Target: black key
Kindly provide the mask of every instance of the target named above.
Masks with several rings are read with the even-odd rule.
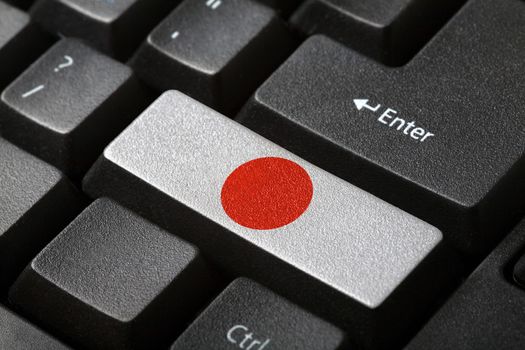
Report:
[[[31,9],[31,17],[49,31],[57,34],[84,39],[100,50],[121,59],[128,57],[139,44],[149,31],[162,17],[167,11],[177,4],[179,0],[98,0],[94,1],[88,0],[38,0]]]
[[[308,0],[295,12],[291,19],[292,23],[304,33],[310,35],[318,33],[326,35],[374,58],[389,65],[400,65],[405,63],[418,51],[453,14],[466,0],[445,0],[441,1],[423,0],[392,0],[388,1],[380,0]]]
[[[514,284],[512,280],[512,270],[517,258],[523,255],[523,250],[525,246],[525,221],[523,221],[476,270],[453,296],[418,334],[410,343],[406,350],[434,349],[439,350],[469,350],[473,349],[494,350],[524,350],[525,340],[525,290]]]
[[[4,294],[5,290],[34,255],[57,234],[80,210],[81,203],[77,193],[66,179],[54,168],[0,138],[0,293]]]
[[[134,58],[133,65],[141,78],[158,90],[178,89],[208,105],[225,112],[239,107],[257,86],[290,52],[292,44],[288,33],[273,10],[250,0],[186,0],[169,15],[152,33]]]
[[[91,348],[121,349],[136,348],[148,348],[152,341],[158,346],[171,342],[187,319],[210,293],[211,285],[207,270],[196,248],[108,200],[100,199],[90,206],[34,259],[10,290],[10,300],[33,318],[67,338]]]
[[[19,350],[66,350],[69,348],[47,334],[34,326],[1,306],[0,307],[0,349]]]
[[[3,92],[1,99],[4,113],[0,118],[0,130],[6,138],[54,165],[71,176],[78,177],[87,169],[104,147],[136,114],[144,106],[137,82],[133,76],[131,69],[95,51],[75,40],[64,39],[52,48]]]
[[[487,248],[515,223],[524,209],[525,171],[523,152],[525,146],[525,92],[523,88],[525,72],[525,1],[514,0],[497,3],[485,0],[472,0],[408,66],[396,69],[386,68],[326,38],[319,36],[312,37],[259,89],[237,119],[259,133],[321,167],[371,192],[438,227],[463,251],[478,252]]]
[[[9,83],[33,61],[40,53],[44,51],[49,42],[48,38],[34,27],[30,22],[29,16],[25,13],[1,1],[0,2],[0,88],[4,87]]]
[[[175,342],[171,350],[245,349],[254,350],[284,349],[311,350],[334,350],[343,348],[344,338],[343,332],[337,328],[300,308],[253,281],[242,278],[234,281],[199,317]]]

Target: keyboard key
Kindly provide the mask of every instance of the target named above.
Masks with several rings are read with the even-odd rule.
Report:
[[[514,284],[512,280],[512,275],[507,269],[511,272],[516,259],[522,255],[525,247],[525,221],[523,221],[476,270],[453,296],[407,346],[405,350],[435,349],[440,350],[469,350],[473,349],[494,350],[523,350],[525,342],[525,312],[525,291]]]
[[[69,348],[50,336],[1,306],[0,307],[0,349],[19,350],[65,350]]]
[[[365,1],[357,0],[310,0],[304,2],[291,19],[293,25],[307,35],[318,34],[324,34],[363,53],[389,65],[401,65],[407,62],[435,33],[454,13],[466,0],[427,1],[423,0],[369,0]]]
[[[34,27],[30,22],[29,16],[25,13],[1,1],[0,2],[0,88],[4,87],[9,83],[31,63],[40,53],[44,51],[49,42],[48,38]]]
[[[133,65],[139,76],[151,86],[158,90],[178,89],[208,105],[225,112],[230,112],[239,107],[255,89],[292,50],[292,42],[283,24],[271,9],[249,0],[186,0],[169,15],[152,33],[134,58]]]
[[[74,342],[89,348],[122,349],[150,348],[152,340],[157,347],[172,342],[180,327],[210,293],[210,281],[207,270],[196,248],[155,226],[127,210],[105,199],[94,202],[34,259],[10,290],[10,300],[35,320]]]
[[[87,169],[100,153],[107,142],[120,132],[144,106],[137,82],[133,77],[131,69],[93,50],[76,40],[64,39],[53,47],[4,91],[1,98],[4,112],[0,120],[0,130],[6,138],[61,169],[72,177],[78,177]]]
[[[212,259],[233,274],[244,275],[264,283],[287,297],[337,324],[353,324],[360,336],[373,341],[384,341],[391,335],[401,335],[403,326],[408,326],[413,311],[422,311],[426,305],[424,299],[431,298],[439,291],[441,265],[435,265],[432,257],[441,256],[441,231],[302,160],[198,102],[178,92],[171,91],[164,94],[108,147],[84,180],[84,190],[93,197],[110,196],[141,212],[196,244]],[[406,303],[418,306],[398,315],[399,320],[393,325],[384,318],[393,308]],[[406,300],[408,290],[419,290],[415,299]],[[432,275],[433,287],[418,281]]]
[[[300,308],[253,281],[242,278],[234,281],[200,316],[176,341],[170,350],[246,349],[257,350],[270,349],[331,350],[343,348],[344,335],[342,331]]]
[[[255,131],[308,160],[440,228],[457,247],[470,254],[482,253],[511,228],[523,213],[525,189],[523,160],[525,117],[525,92],[523,88],[525,68],[525,22],[521,20],[525,13],[525,2],[513,0],[499,3],[482,0],[474,0],[469,3],[409,65],[396,69],[386,68],[324,37],[312,37],[270,78],[260,87],[237,120]]]
[[[50,32],[71,37],[77,37],[85,40],[100,50],[121,59],[125,59],[133,52],[150,30],[162,17],[167,11],[177,4],[179,0],[99,0],[95,1],[87,0],[38,0],[31,9],[32,18]]]
[[[79,196],[70,183],[57,170],[0,138],[0,294],[4,294],[10,284],[39,250],[60,232],[61,228],[79,212],[81,205]]]

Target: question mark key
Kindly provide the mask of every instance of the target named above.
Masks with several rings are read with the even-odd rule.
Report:
[[[3,93],[0,102],[4,111],[1,130],[3,137],[61,169],[65,173],[74,178],[80,178],[108,142],[122,130],[145,105],[136,80],[130,68],[98,52],[75,39],[63,39],[52,47],[34,64],[18,77]]]

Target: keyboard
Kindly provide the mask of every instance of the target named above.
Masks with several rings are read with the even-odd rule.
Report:
[[[0,349],[18,349],[323,350],[525,350],[525,41],[525,0],[0,0]]]

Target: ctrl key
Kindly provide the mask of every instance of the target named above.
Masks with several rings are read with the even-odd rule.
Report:
[[[306,350],[335,350],[347,346],[343,332],[337,328],[309,313],[260,285],[246,278],[239,278],[230,284],[226,289],[179,338],[173,345],[171,350],[224,350],[233,350],[237,349],[256,350],[289,349]]]
[[[11,302],[31,318],[75,345],[82,344],[82,348],[95,349],[150,349],[152,343],[160,347],[169,345],[187,322],[208,298],[213,286],[206,267],[196,248],[145,220],[128,210],[107,199],[101,199],[96,201],[82,213],[53,241],[28,266],[11,289],[9,296]]]

